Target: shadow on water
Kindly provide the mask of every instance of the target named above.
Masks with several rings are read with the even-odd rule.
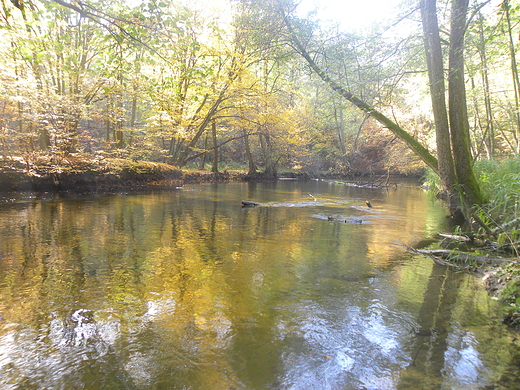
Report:
[[[390,191],[352,187],[340,183],[316,181],[303,182],[288,181],[268,183],[242,183],[193,186],[171,193],[56,200],[32,200],[0,204],[0,388],[5,389],[345,389],[491,389],[497,381],[503,389],[515,389],[520,355],[516,336],[499,322],[496,303],[488,298],[477,278],[452,271],[425,258],[400,251],[394,243],[423,247],[434,241],[436,232],[446,229],[444,208],[415,187],[401,187]],[[260,203],[259,207],[241,208],[243,198]]]

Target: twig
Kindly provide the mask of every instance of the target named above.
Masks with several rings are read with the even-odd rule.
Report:
[[[473,213],[472,216],[474,219],[486,232],[487,233],[491,235],[493,234],[492,231],[487,224],[485,224],[482,220],[477,214]]]

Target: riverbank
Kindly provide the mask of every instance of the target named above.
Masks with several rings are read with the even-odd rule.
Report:
[[[111,157],[99,154],[71,153],[69,154],[37,154],[21,157],[0,158],[0,193],[55,193],[66,194],[111,193],[125,191],[166,190],[193,183],[227,182],[238,181],[260,181],[280,179],[294,179],[305,180],[316,178],[353,181],[354,184],[377,187],[396,186],[396,183],[391,183],[391,172],[365,175],[365,172],[337,173],[326,172],[313,175],[303,171],[281,172],[276,177],[259,172],[251,175],[245,170],[225,170],[215,173],[207,170],[179,169],[169,164]]]
[[[506,324],[520,331],[520,259],[517,258],[497,268],[488,271],[484,277],[485,287],[490,295],[504,303],[503,320]]]
[[[29,162],[20,158],[4,159],[0,165],[0,192],[7,193],[17,192],[86,194],[90,193],[111,193],[123,191],[158,190],[165,190],[183,186],[188,183],[243,181],[247,179],[247,172],[241,171],[227,171],[216,173],[205,171],[181,170],[168,164],[80,154],[73,155],[48,157],[41,156],[37,159]]]

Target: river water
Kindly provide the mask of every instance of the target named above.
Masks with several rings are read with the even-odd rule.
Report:
[[[167,193],[87,197],[70,199],[31,199],[4,201],[0,206],[0,389],[379,389],[518,389],[519,346],[514,334],[499,322],[498,304],[487,296],[478,277],[445,268],[428,258],[403,252],[397,245],[424,246],[447,228],[444,207],[418,188],[403,185],[391,190],[360,188],[329,181],[280,181],[276,182],[193,185]],[[241,208],[241,199],[259,202],[259,207]],[[369,199],[374,207],[365,206],[365,199]]]

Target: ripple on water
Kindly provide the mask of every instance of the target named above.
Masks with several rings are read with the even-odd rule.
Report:
[[[308,303],[294,309],[299,312],[294,320],[279,324],[280,337],[287,343],[287,351],[282,358],[285,366],[284,388],[296,389],[327,388],[357,389],[361,388],[382,389],[393,389],[396,385],[399,371],[411,363],[411,358],[402,348],[403,341],[411,336],[409,329],[415,324],[402,324],[412,320],[398,312],[392,312],[379,302],[375,303],[364,309],[357,306],[346,307],[338,317],[339,312],[325,305],[312,304]],[[400,319],[401,325],[394,325],[395,318]]]

